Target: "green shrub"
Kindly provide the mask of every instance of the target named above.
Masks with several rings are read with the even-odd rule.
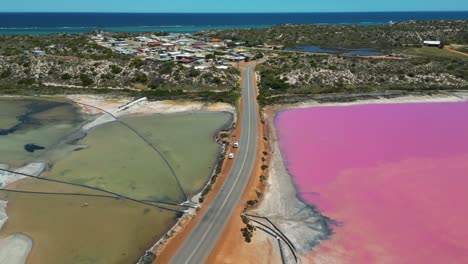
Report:
[[[81,81],[83,86],[89,86],[93,84],[94,83],[93,79],[88,75],[86,74],[82,74],[80,75],[80,79]]]
[[[70,80],[72,77],[73,76],[68,73],[65,73],[61,75],[61,79],[64,80]]]
[[[148,76],[144,73],[137,73],[134,79],[135,82],[144,84],[144,83],[148,82]]]
[[[8,68],[6,69],[0,73],[0,78],[7,78],[11,76],[12,72],[10,68]]]
[[[111,72],[114,74],[118,74],[122,72],[122,68],[118,67],[120,66],[115,65],[111,65]]]
[[[31,85],[35,83],[35,79],[33,78],[23,78],[24,79],[20,79],[18,82],[18,84],[29,85]]]

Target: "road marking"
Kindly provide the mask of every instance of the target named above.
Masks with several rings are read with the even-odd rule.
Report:
[[[250,66],[247,72],[247,85],[248,91],[247,95],[248,111],[248,124],[249,130],[245,130],[248,132],[247,137],[247,139],[246,150],[250,143],[250,138],[251,108],[251,98],[250,93],[251,93]],[[229,198],[238,182],[243,169],[247,160],[248,155],[249,151],[246,151],[245,154],[241,167],[235,181],[233,185],[217,213],[215,217],[215,219],[217,218],[224,207]],[[190,255],[185,264],[189,263],[189,262],[193,256],[199,248],[211,229],[215,222],[213,221],[199,242],[196,247]]]

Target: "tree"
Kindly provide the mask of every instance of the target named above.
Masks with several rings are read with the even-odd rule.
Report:
[[[82,74],[80,75],[80,79],[81,81],[83,86],[89,86],[94,83],[93,79],[88,75],[86,74]]]
[[[122,68],[118,67],[120,66],[115,65],[111,65],[111,72],[114,74],[118,74],[122,72]]]
[[[11,69],[9,68],[7,68],[7,69],[1,72],[0,77],[1,78],[5,78],[9,77],[12,73]]]
[[[144,61],[140,59],[134,59],[130,64],[130,66],[135,68],[139,68],[144,65]]]
[[[61,75],[61,79],[64,80],[69,80],[73,77],[68,73],[65,73]]]
[[[151,82],[148,84],[148,88],[152,89],[156,89],[160,87],[160,83],[154,82],[155,81]]]
[[[135,82],[141,83],[145,84],[144,83],[148,82],[148,76],[144,73],[137,73],[134,79]]]
[[[193,68],[191,68],[189,72],[189,77],[196,77],[200,75],[202,73],[198,70]]]

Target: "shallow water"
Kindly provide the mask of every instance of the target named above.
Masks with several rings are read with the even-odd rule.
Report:
[[[79,111],[73,104],[48,100],[34,99],[10,99],[0,98],[0,163],[8,163],[12,165],[16,165],[31,161],[38,159],[56,145],[67,135],[78,128],[83,121],[79,114]],[[28,144],[35,144],[45,149],[32,152],[28,152],[24,146]]]
[[[7,211],[9,218],[1,232],[0,237],[6,237],[13,234],[22,233],[32,238],[34,242],[33,249],[29,258],[29,263],[64,263],[77,264],[100,263],[104,264],[111,263],[135,263],[137,259],[176,222],[176,213],[158,209],[153,207],[121,199],[113,199],[78,196],[49,195],[10,193],[0,190],[0,199],[5,199],[9,201]],[[101,194],[103,193],[87,191],[81,188],[31,179],[24,179],[14,184],[12,188],[27,191],[51,191]]]
[[[466,206],[468,199],[466,188],[468,181],[468,125],[466,118],[468,103],[458,103],[393,104],[389,105],[367,105],[340,107],[322,107],[287,111],[279,113],[276,120],[282,149],[288,168],[294,179],[300,196],[305,201],[319,208],[324,214],[341,223],[330,240],[322,243],[311,255],[311,263],[468,263],[468,229],[465,224],[468,220]]]
[[[51,171],[46,173],[44,177],[96,187],[137,199],[141,199],[171,202],[184,202],[185,198],[175,178],[162,158],[149,146],[133,132],[118,122],[113,122],[95,128],[81,141],[76,144],[88,147],[72,153],[55,164]],[[215,158],[220,147],[214,140],[215,132],[227,124],[230,118],[230,114],[224,113],[185,113],[181,114],[173,114],[142,116],[129,116],[121,119],[136,129],[154,145],[158,148],[173,168],[185,192],[190,196],[201,190],[208,179],[215,163]]]
[[[117,122],[108,123],[91,129],[86,135],[76,132],[83,121],[74,105],[66,103],[28,99],[0,101],[0,124],[10,132],[0,137],[0,162],[16,166],[26,162],[42,160],[53,166],[42,177],[100,188],[137,199],[153,200],[179,203],[186,200],[166,164],[145,142],[125,126]],[[133,263],[154,243],[163,236],[176,221],[176,213],[124,199],[36,193],[18,193],[0,190],[0,200],[8,200],[7,212],[9,219],[0,233],[2,238],[19,232],[33,238],[34,246],[28,261],[32,263]],[[129,116],[122,118],[158,148],[173,167],[186,194],[190,196],[200,191],[210,176],[220,147],[214,140],[216,132],[226,126],[233,117],[227,113],[182,113],[163,115]],[[100,191],[27,177],[8,186],[8,190],[33,192],[108,195]],[[25,147],[28,143],[46,148],[29,152]]]

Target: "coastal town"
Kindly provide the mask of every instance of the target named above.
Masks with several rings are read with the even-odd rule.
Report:
[[[235,42],[231,40],[224,40],[217,38],[197,38],[190,34],[166,34],[159,36],[152,34],[148,34],[125,38],[117,38],[107,33],[102,33],[89,36],[96,44],[113,50],[114,52],[125,55],[130,55],[148,60],[152,60],[162,62],[177,62],[199,70],[206,69],[209,67],[214,67],[218,69],[226,69],[234,64],[232,63],[247,62],[255,58],[253,55],[243,48],[244,42]]]

